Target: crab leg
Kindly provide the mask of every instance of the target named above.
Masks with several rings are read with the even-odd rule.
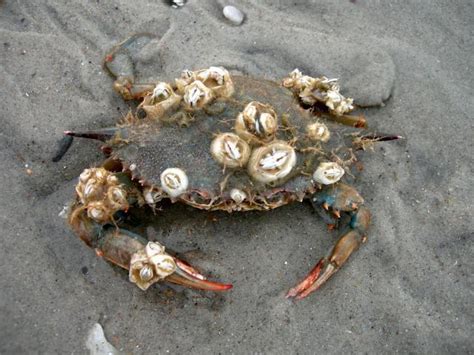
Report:
[[[84,210],[80,206],[76,206],[70,216],[70,222],[75,231],[86,244],[95,250],[97,255],[129,271],[130,280],[144,290],[154,283],[162,280],[168,282],[195,289],[211,291],[225,291],[231,289],[233,285],[209,281],[192,267],[188,265],[183,261],[165,252],[163,247],[158,243],[150,242],[139,235],[124,229],[115,227],[110,224],[103,226],[87,218]]]
[[[136,54],[155,37],[154,35],[145,33],[139,33],[133,35],[124,41],[113,47],[104,59],[104,68],[116,79],[113,86],[115,91],[122,95],[125,100],[137,99],[142,98],[148,93],[154,89],[155,85],[154,83],[139,83],[135,82],[135,70],[133,61]]]
[[[329,187],[315,195],[312,202],[317,205],[325,206],[324,209],[331,207],[334,214],[338,219],[342,210],[349,213],[351,218],[346,228],[328,256],[320,259],[316,265],[298,285],[289,290],[286,296],[287,298],[294,297],[297,299],[303,299],[320,287],[345,264],[351,254],[359,248],[366,238],[366,233],[370,223],[370,212],[366,207],[361,205],[363,201],[359,194],[351,187],[343,184],[339,184],[335,186]]]

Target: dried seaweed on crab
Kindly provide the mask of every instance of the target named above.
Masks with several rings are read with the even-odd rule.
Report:
[[[339,223],[342,213],[350,217],[330,254],[322,258],[304,280],[288,292],[288,297],[303,298],[317,289],[345,264],[351,254],[366,240],[371,215],[358,192],[346,183],[352,175],[351,169],[357,160],[356,153],[372,143],[401,138],[394,135],[384,135],[366,130],[367,122],[360,116],[350,114],[355,107],[352,100],[340,94],[337,80],[324,77],[314,78],[294,70],[282,83],[243,76],[232,76],[225,68],[213,66],[197,71],[186,70],[173,82],[140,83],[136,79],[130,52],[137,51],[150,39],[150,35],[138,34],[119,44],[106,56],[105,66],[115,78],[114,89],[126,99],[142,99],[136,111],[130,113],[113,128],[83,132],[65,132],[70,136],[98,139],[104,142],[110,155],[101,166],[84,170],[79,179],[69,221],[76,234],[106,259],[128,270],[130,280],[143,290],[160,281],[167,281],[198,289],[217,291],[229,290],[231,285],[208,281],[203,275],[159,245],[129,231],[126,219],[117,218],[118,213],[133,214],[134,210],[152,215],[163,199],[184,203],[202,210],[222,210],[230,212],[273,209],[297,201],[309,200],[330,227]],[[324,115],[315,115],[315,109],[322,107]]]

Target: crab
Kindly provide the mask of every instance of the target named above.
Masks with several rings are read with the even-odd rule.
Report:
[[[308,200],[331,229],[344,224],[341,235],[330,253],[320,259],[302,281],[288,291],[287,297],[301,299],[318,289],[345,264],[351,255],[366,241],[371,215],[360,194],[346,182],[352,175],[351,168],[358,163],[357,154],[375,142],[393,140],[401,137],[370,132],[363,116],[350,114],[354,107],[353,101],[340,93],[337,79],[306,76],[296,69],[280,82],[258,79],[242,75],[232,75],[225,68],[214,66],[200,70],[184,70],[174,82],[141,83],[136,80],[133,57],[153,36],[139,33],[116,46],[105,57],[104,66],[115,78],[114,89],[127,100],[140,100],[137,108],[120,119],[115,127],[86,131],[65,131],[67,136],[95,139],[104,142],[103,149],[108,158],[99,166],[86,169],[80,174],[68,218],[73,231],[100,256],[129,271],[129,280],[144,291],[160,280],[199,290],[224,291],[233,288],[231,284],[210,281],[195,268],[177,257],[162,245],[130,231],[127,218],[130,214],[155,216],[164,199],[184,203],[200,210],[238,212],[274,209],[290,203]]]

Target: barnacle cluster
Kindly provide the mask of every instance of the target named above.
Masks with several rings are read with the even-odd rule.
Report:
[[[112,173],[103,168],[91,168],[83,171],[79,177],[79,181],[76,187],[76,192],[79,200],[86,210],[88,217],[98,222],[103,223],[111,220],[113,215],[120,210],[126,210],[129,205],[127,199],[127,192],[121,184],[116,176]]]
[[[175,119],[179,114],[179,110],[182,106],[186,111],[190,112],[204,108],[213,102],[216,98],[228,98],[234,93],[234,87],[228,71],[221,67],[209,67],[211,68],[196,71],[184,70],[179,78],[175,80],[174,87],[168,83],[164,82],[158,82],[152,92],[145,96],[137,111],[140,118],[147,117],[154,120],[169,121]]]
[[[339,92],[340,88],[338,83],[338,79],[329,79],[324,76],[315,78],[304,75],[297,68],[290,73],[288,77],[283,80],[283,86],[284,86],[292,90],[300,99],[304,103],[308,105],[313,105],[319,102],[326,105],[330,113],[339,116],[343,115],[352,111],[354,107],[353,106],[353,98],[346,98]]]
[[[148,242],[148,244],[142,249],[133,254],[130,261],[129,276],[129,280],[137,285],[140,289],[145,290],[149,288],[152,284],[165,278],[175,272],[176,268],[176,264],[173,258],[165,252],[165,247],[157,242]]]

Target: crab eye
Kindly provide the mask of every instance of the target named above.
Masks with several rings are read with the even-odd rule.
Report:
[[[271,141],[275,136],[278,126],[278,122],[276,113],[270,105],[266,105],[255,101],[249,103],[237,117],[235,125],[235,130],[238,135],[249,143],[256,144],[258,143]]]
[[[177,197],[186,191],[189,183],[188,178],[185,172],[178,168],[168,168],[161,174],[160,178],[162,186],[163,191],[167,193],[171,198]]]
[[[309,124],[306,128],[307,133],[310,139],[314,141],[320,141],[325,143],[326,142],[330,139],[330,132],[327,126],[326,125],[322,123],[317,122],[315,123]]]
[[[248,173],[257,181],[265,183],[270,183],[282,179],[288,175],[296,165],[296,154],[293,147],[284,142],[277,141],[266,146],[261,147],[254,150],[250,158],[248,165]]]
[[[224,133],[217,136],[211,143],[211,155],[221,164],[228,167],[233,168],[245,166],[250,156],[250,148],[247,143],[234,133]]]
[[[322,184],[327,185],[333,184],[337,182],[341,179],[345,172],[343,168],[334,162],[321,162],[313,175],[313,179],[317,182]]]

